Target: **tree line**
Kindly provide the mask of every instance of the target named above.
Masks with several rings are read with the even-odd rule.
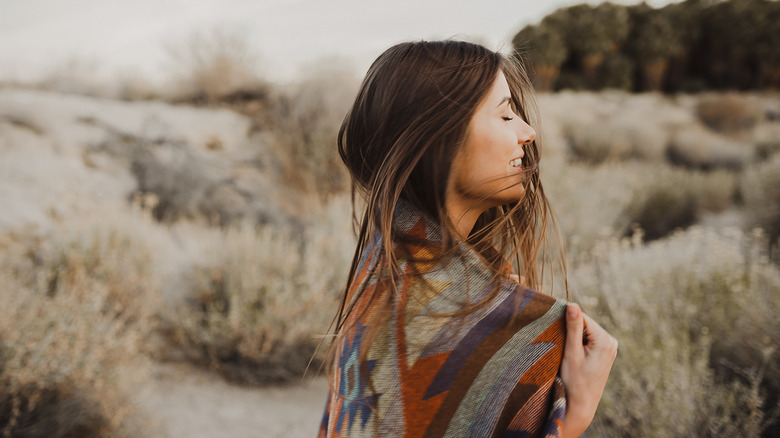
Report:
[[[655,9],[645,3],[627,6],[607,2],[595,6],[584,4],[559,9],[543,18],[541,23],[525,26],[513,38],[514,53],[530,61],[535,88],[544,91],[567,89],[600,89],[611,88],[632,91],[694,92],[706,90],[740,90],[780,88],[780,0],[688,0]]]

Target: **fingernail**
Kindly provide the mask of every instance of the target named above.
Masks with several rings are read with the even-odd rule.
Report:
[[[567,308],[567,315],[569,319],[576,319],[578,314],[577,307],[578,306],[573,305],[569,305]]]

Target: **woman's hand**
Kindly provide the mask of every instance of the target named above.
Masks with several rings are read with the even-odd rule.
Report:
[[[569,304],[567,308],[567,335],[561,369],[561,377],[567,390],[567,410],[564,420],[563,437],[579,437],[587,428],[593,419],[610,371],[617,353],[618,341],[596,323],[593,319],[583,313],[577,304]]]

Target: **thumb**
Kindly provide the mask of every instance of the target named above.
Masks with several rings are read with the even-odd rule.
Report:
[[[582,342],[584,326],[583,314],[579,305],[572,303],[568,303],[566,311],[567,341],[565,344],[565,355],[576,356],[584,356],[584,350]]]

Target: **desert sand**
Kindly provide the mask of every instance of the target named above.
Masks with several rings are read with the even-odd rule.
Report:
[[[139,403],[155,428],[170,437],[208,438],[217,436],[234,438],[253,437],[276,438],[316,437],[327,393],[327,381],[322,377],[304,380],[282,387],[253,388],[234,385],[217,378],[214,374],[185,365],[165,365],[158,365]]]

